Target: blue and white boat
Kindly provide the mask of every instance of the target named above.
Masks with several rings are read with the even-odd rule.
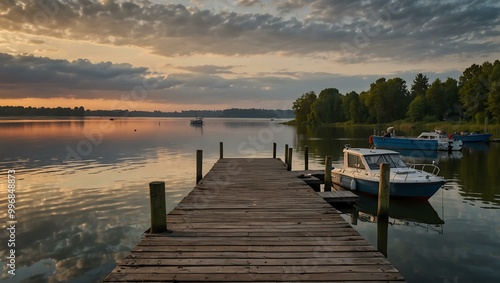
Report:
[[[397,137],[393,135],[379,136],[373,134],[370,138],[373,143],[374,147],[380,149],[392,149],[415,150],[426,150],[435,151],[439,150],[446,151],[458,151],[462,150],[463,142],[459,140],[449,138],[444,132],[438,131],[432,132],[422,132],[417,138],[403,137]]]
[[[405,164],[398,152],[388,150],[355,148],[344,148],[344,164],[343,168],[336,168],[332,169],[332,183],[337,186],[371,195],[378,195],[380,175],[380,163],[386,163],[390,164],[390,197],[407,198],[428,199],[438,191],[446,182],[444,178],[437,176],[440,170],[435,164],[415,164],[409,165]]]
[[[453,139],[458,140],[460,140],[465,143],[468,142],[488,142],[492,135],[493,134],[486,133],[482,134],[478,133],[467,133],[463,132],[459,134],[456,134],[458,133],[453,134]]]

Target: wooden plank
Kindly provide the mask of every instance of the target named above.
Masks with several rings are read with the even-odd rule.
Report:
[[[330,192],[321,196],[317,194],[302,180],[297,177],[297,172],[288,172],[280,159],[243,159],[225,158],[219,160],[193,190],[167,216],[169,233],[147,234],[141,241],[107,277],[104,282],[297,282],[301,281],[332,282],[400,282],[405,280],[388,260],[345,221],[334,208],[327,204],[323,198],[348,198],[350,194]]]

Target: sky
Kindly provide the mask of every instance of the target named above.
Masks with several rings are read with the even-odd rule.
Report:
[[[431,81],[451,77],[457,79],[469,65],[500,59],[500,2],[481,0],[416,1],[408,0],[373,1],[329,0],[190,0],[181,1],[59,0],[2,0],[0,4],[0,105],[84,107],[88,109],[113,109],[175,111],[194,109],[254,108],[291,109],[293,102],[304,93],[311,91],[318,93],[325,88],[336,88],[342,93],[366,91],[380,77],[405,79],[409,89],[417,73],[424,73]]]

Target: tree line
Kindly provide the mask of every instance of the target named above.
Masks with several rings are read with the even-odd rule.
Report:
[[[428,77],[421,73],[417,74],[409,90],[406,85],[406,81],[398,77],[388,79],[381,77],[370,85],[370,89],[359,93],[352,91],[343,95],[335,88],[328,88],[323,90],[317,95],[312,91],[308,92],[297,98],[292,107],[297,123],[306,124],[319,124],[345,122],[359,124],[387,123],[400,120],[405,120],[413,122],[428,122],[448,120],[474,121],[481,124],[487,117],[494,122],[500,122],[500,61],[496,60],[493,64],[487,61],[481,65],[473,64],[465,70],[458,80],[449,77],[444,81],[437,79],[430,83]]]
[[[187,110],[170,112],[154,111],[140,111],[118,110],[87,110],[83,107],[66,108],[60,107],[55,108],[12,106],[0,106],[0,116],[6,117],[21,116],[66,116],[73,117],[92,116],[115,117],[197,117],[241,118],[293,118],[294,115],[292,110],[281,110],[259,109],[254,108],[246,109],[235,108],[220,110]]]

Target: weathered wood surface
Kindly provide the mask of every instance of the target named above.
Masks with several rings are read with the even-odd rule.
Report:
[[[171,233],[147,235],[106,278],[105,282],[303,282],[358,282],[363,281],[380,282],[405,281],[390,262],[341,218],[337,211],[328,204],[292,172],[286,171],[286,167],[280,159],[239,159],[225,158],[218,161],[212,169],[167,217],[168,227]]]
[[[323,198],[326,201],[330,203],[343,202],[354,202],[358,201],[360,197],[352,192],[351,191],[343,190],[332,190],[334,191],[318,192],[316,193]]]

